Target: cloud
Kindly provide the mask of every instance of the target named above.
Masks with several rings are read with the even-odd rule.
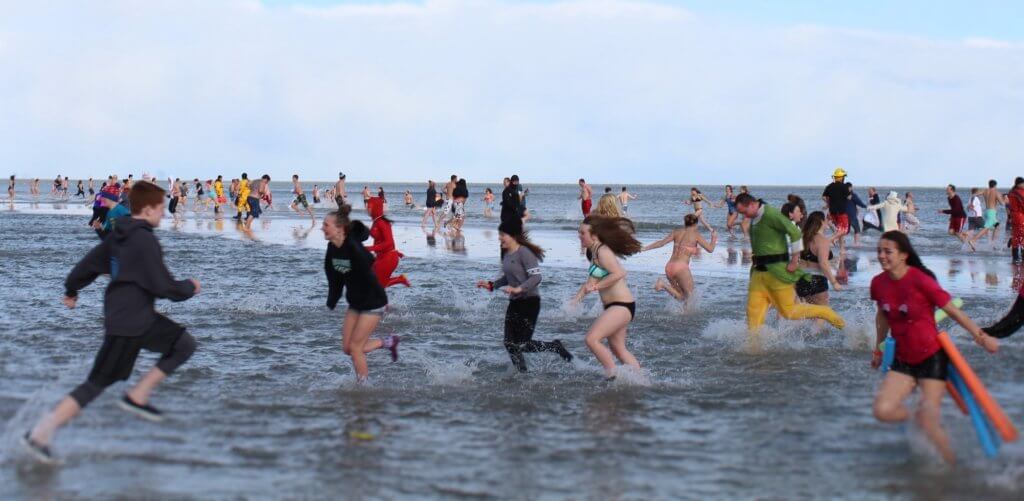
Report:
[[[974,37],[964,39],[964,44],[968,47],[974,48],[993,49],[1008,49],[1013,47],[1012,43],[1007,41],[991,39],[992,38]]]
[[[960,184],[1020,174],[1024,137],[1024,48],[975,39],[955,42],[817,26],[774,27],[702,17],[666,4],[610,0],[544,3],[504,3],[484,0],[311,7],[268,7],[254,0],[213,2],[194,0],[136,2],[125,0],[92,5],[69,3],[58,10],[38,2],[10,3],[0,9],[0,134],[0,159],[22,176],[99,176],[111,171],[150,171],[191,178],[265,171],[280,179],[298,171],[307,179],[328,179],[341,168],[354,180],[417,180],[459,172],[471,180],[494,180],[514,170],[532,181],[569,182],[581,176],[600,182],[821,184],[836,165],[843,165],[859,183]]]

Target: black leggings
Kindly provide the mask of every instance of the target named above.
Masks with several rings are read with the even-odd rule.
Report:
[[[179,325],[159,314],[154,324],[144,335],[136,337],[106,336],[86,382],[75,388],[69,395],[83,408],[102,393],[110,385],[130,377],[139,351],[143,349],[163,354],[155,366],[168,376],[188,360],[194,352],[197,346],[196,340]]]
[[[1005,338],[1011,335],[1021,328],[1024,323],[1024,296],[1019,295],[1011,309],[1006,316],[991,326],[982,329],[988,334],[997,338]]]
[[[543,351],[558,352],[557,343],[538,341],[532,339],[540,309],[540,300],[538,296],[519,299],[510,300],[507,308],[504,327],[504,345],[511,358],[512,362],[519,371],[523,372],[527,370],[524,353],[545,352]]]

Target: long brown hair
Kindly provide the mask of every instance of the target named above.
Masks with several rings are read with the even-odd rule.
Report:
[[[691,213],[692,214],[687,214],[684,218],[684,227],[690,227],[696,225],[699,220],[696,215]]]
[[[936,278],[935,274],[925,266],[911,244],[907,235],[897,230],[891,230],[884,233],[880,238],[891,241],[896,244],[899,251],[908,255],[907,260],[907,265],[917,268],[935,280]]]
[[[818,233],[824,224],[825,218],[823,211],[816,211],[808,215],[802,229],[803,233],[802,240],[805,249],[809,249],[812,243],[814,238]]]
[[[540,263],[544,260],[545,251],[540,247],[529,239],[529,233],[524,230],[521,234],[512,236],[515,241],[520,245],[530,250],[537,258]]]
[[[643,245],[634,237],[635,231],[635,226],[629,219],[622,217],[609,217],[590,215],[584,219],[583,224],[590,226],[590,230],[593,235],[597,236],[601,243],[608,247],[619,257],[629,256],[641,252]]]

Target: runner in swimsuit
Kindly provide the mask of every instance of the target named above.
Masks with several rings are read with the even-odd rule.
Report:
[[[485,188],[484,196],[482,200],[484,203],[484,217],[492,217],[493,213],[493,204],[495,200],[495,196],[491,188]]]
[[[804,248],[800,253],[800,267],[809,275],[797,281],[795,285],[797,296],[807,303],[811,304],[829,306],[829,284],[837,291],[842,289],[841,285],[831,267],[830,260],[834,257],[830,249],[832,241],[823,234],[826,226],[826,215],[820,211],[815,211],[808,216],[803,228],[803,236]],[[824,321],[819,318],[816,322],[816,329],[820,332],[824,327]],[[827,259],[820,258],[823,254]]]
[[[698,219],[698,220],[709,232],[713,232],[714,230],[707,222],[703,216],[703,210],[702,203],[705,202],[711,204],[711,202],[706,196],[702,194],[698,188],[692,186],[690,194],[691,195],[689,200],[684,200],[683,203],[687,205],[692,205],[694,209],[694,214]]]
[[[589,292],[599,292],[605,310],[592,324],[585,338],[588,347],[602,365],[607,379],[614,379],[617,374],[615,358],[639,371],[639,363],[626,347],[627,327],[635,315],[635,301],[625,279],[626,273],[617,259],[640,252],[642,245],[634,238],[635,228],[632,222],[625,218],[609,218],[598,216],[587,216],[579,228],[579,237],[582,246],[588,249],[591,261],[587,279],[573,299],[579,303]],[[608,348],[601,342],[608,339]]]
[[[717,232],[712,232],[710,244],[700,235],[697,228],[698,218],[693,214],[688,214],[684,219],[684,227],[675,229],[663,239],[644,247],[643,251],[660,248],[670,242],[674,244],[672,255],[665,267],[665,274],[667,282],[658,277],[654,287],[658,291],[666,291],[676,299],[682,301],[689,299],[694,293],[694,282],[690,267],[690,259],[699,252],[698,244],[708,252],[713,252],[717,241]]]
[[[728,210],[727,221],[727,230],[730,236],[733,236],[732,229],[734,226],[738,225],[737,221],[740,215],[736,209],[735,196],[732,185],[726,185],[725,190],[725,195],[717,207],[727,206]]]

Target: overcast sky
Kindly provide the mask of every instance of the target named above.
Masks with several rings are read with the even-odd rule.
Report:
[[[994,176],[1002,186],[1024,170],[1024,2],[966,2],[939,8],[928,2],[751,2],[731,1],[631,2],[611,0],[519,3],[478,0],[403,2],[149,0],[82,2],[2,2],[0,10],[0,156],[6,175],[47,178],[59,173],[75,177],[148,172],[186,178],[268,173],[281,181],[296,172],[306,179],[333,180],[341,170],[357,181],[416,181],[458,173],[473,182],[495,181],[515,171],[531,182],[573,182],[581,176],[599,183],[744,184],[824,184],[835,166],[843,166],[857,184],[908,185],[979,184]]]

